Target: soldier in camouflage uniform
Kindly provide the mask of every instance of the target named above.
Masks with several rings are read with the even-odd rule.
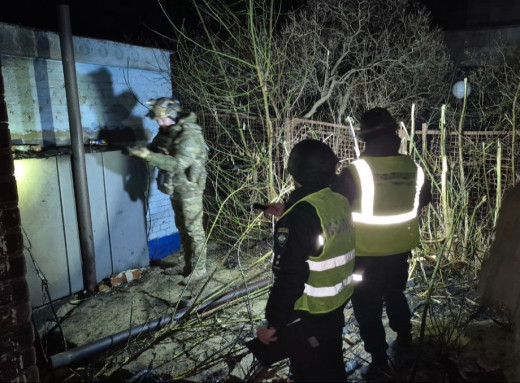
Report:
[[[208,148],[204,140],[201,127],[196,122],[196,117],[195,113],[183,114],[179,104],[169,98],[150,99],[147,104],[150,109],[148,116],[158,122],[160,128],[158,133],[147,147],[129,148],[129,154],[143,159],[159,169],[157,181],[159,189],[170,196],[184,254],[184,273],[186,277],[181,283],[186,284],[189,280],[194,281],[202,279],[206,273],[205,265],[206,257],[206,238],[203,226],[203,211],[202,200],[206,179],[206,172],[205,165],[207,160]]]

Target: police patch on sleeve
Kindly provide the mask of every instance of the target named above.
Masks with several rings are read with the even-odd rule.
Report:
[[[277,232],[275,237],[276,243],[278,246],[282,247],[286,244],[288,237],[289,233],[289,229],[284,227],[280,228],[279,228]]]

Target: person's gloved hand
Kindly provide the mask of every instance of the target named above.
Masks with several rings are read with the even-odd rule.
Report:
[[[278,339],[276,335],[276,329],[272,328],[268,328],[264,326],[262,326],[257,328],[257,336],[260,341],[261,342],[265,344],[269,344],[277,341]]]
[[[282,215],[285,209],[285,205],[281,203],[269,203],[271,204],[267,204],[267,209],[264,210],[264,215],[268,217],[272,215],[272,216],[279,217]]]
[[[139,147],[135,148],[128,148],[128,154],[131,156],[139,157],[140,158],[145,159],[149,156],[150,152],[151,151],[147,148],[145,147]]]

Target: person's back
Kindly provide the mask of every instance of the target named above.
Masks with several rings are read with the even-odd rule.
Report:
[[[364,156],[359,160],[354,162],[349,168],[353,175],[355,184],[358,185],[358,198],[354,199],[352,206],[353,210],[353,218],[356,225],[356,249],[358,256],[382,256],[402,253],[414,248],[419,244],[419,234],[417,214],[419,201],[419,193],[424,182],[424,174],[409,156],[395,155],[397,156]]]
[[[332,189],[345,195],[351,200],[356,234],[356,252],[355,273],[362,275],[362,281],[356,285],[352,301],[355,315],[360,327],[360,333],[365,345],[365,350],[371,354],[372,362],[365,371],[367,379],[387,377],[390,372],[386,354],[387,344],[381,316],[384,299],[391,328],[398,334],[397,341],[403,346],[408,346],[411,342],[410,310],[403,292],[406,287],[408,272],[408,259],[411,255],[411,250],[419,244],[418,212],[421,205],[430,199],[429,184],[425,182],[423,170],[409,157],[398,154],[400,139],[396,136],[397,122],[384,108],[375,108],[362,115],[360,135],[366,144],[366,148],[360,158],[349,165],[341,173]]]

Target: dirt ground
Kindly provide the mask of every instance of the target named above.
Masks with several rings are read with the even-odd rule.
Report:
[[[87,297],[73,296],[58,302],[55,306],[61,324],[57,328],[55,317],[48,307],[34,312],[36,327],[41,335],[40,362],[42,381],[93,382],[160,382],[175,381],[198,382],[231,382],[244,381],[267,382],[287,382],[290,376],[288,362],[280,362],[267,371],[260,371],[256,362],[243,343],[252,338],[256,327],[262,323],[268,288],[251,293],[245,298],[205,311],[197,311],[197,302],[211,301],[225,293],[271,276],[269,256],[258,262],[269,250],[269,243],[258,243],[244,254],[230,253],[223,247],[212,245],[209,249],[208,271],[215,271],[209,282],[180,286],[181,256],[177,253],[143,270],[141,278]],[[503,315],[499,311],[481,310],[476,302],[474,280],[454,278],[442,282],[428,309],[422,342],[416,345],[413,356],[404,367],[395,362],[394,381],[512,381],[515,350],[510,326],[502,321]],[[70,351],[141,324],[166,316],[173,318],[193,306],[192,312],[151,333],[124,340],[121,344],[96,351],[92,357],[53,370],[50,364],[66,347]],[[344,355],[350,382],[362,381],[358,370],[370,360],[363,348],[351,307],[347,304],[344,334]],[[425,274],[419,273],[411,278],[407,292],[412,311],[415,337],[420,337],[429,266],[424,264]],[[387,328],[387,341],[391,341],[396,335]]]

